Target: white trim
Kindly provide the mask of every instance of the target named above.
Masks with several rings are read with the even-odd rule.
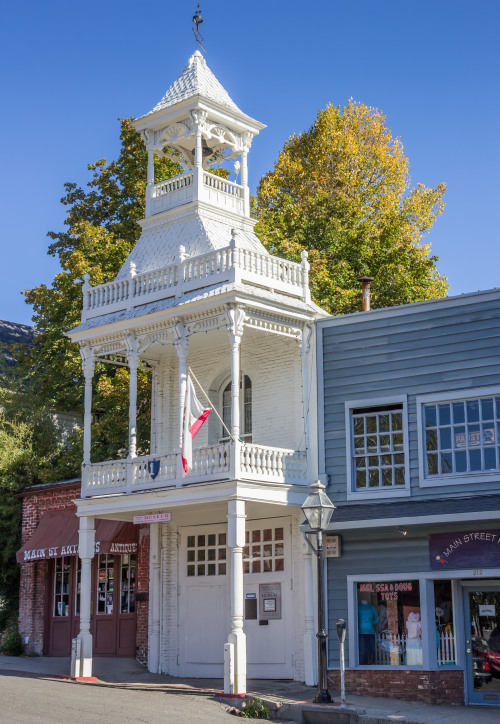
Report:
[[[477,521],[496,520],[500,520],[500,507],[498,510],[488,511],[479,511],[459,513],[429,515],[423,516],[403,516],[391,518],[364,519],[351,521],[331,522],[328,531],[329,534],[333,534],[340,530],[347,530],[373,528],[389,528],[404,525],[408,526],[423,525],[438,523],[456,522],[456,523]],[[426,498],[424,502],[430,502]]]
[[[325,435],[325,408],[324,385],[324,369],[323,328],[316,326],[317,332],[316,346],[317,354],[316,364],[317,376],[316,388],[317,402],[317,418],[318,422],[317,437],[318,471],[318,475],[324,484],[327,484],[326,475]]]
[[[356,312],[340,316],[317,320],[316,323],[320,328],[328,326],[333,327],[356,323],[363,323],[372,319],[377,320],[410,314],[414,314],[424,312],[433,312],[444,306],[451,307],[469,305],[472,303],[483,303],[489,301],[489,296],[495,300],[500,299],[500,290],[495,288],[494,289],[468,293],[451,297],[445,297],[443,298],[378,309],[373,309],[367,312]]]
[[[381,497],[391,499],[397,497],[406,497],[411,496],[409,458],[409,443],[407,395],[398,395],[375,398],[364,398],[345,401],[345,433],[346,457],[347,500],[372,500]],[[354,408],[387,406],[400,403],[402,407],[403,435],[403,448],[405,476],[405,485],[396,487],[374,488],[362,490],[354,490],[352,458],[353,454],[352,441],[351,413]]]
[[[500,385],[476,388],[469,388],[430,394],[417,395],[416,398],[418,453],[419,484],[420,488],[429,488],[481,483],[498,482],[500,478],[500,470],[488,471],[482,471],[475,473],[468,472],[464,473],[426,477],[425,472],[425,448],[424,427],[422,409],[423,405],[431,403],[450,402],[500,395]]]

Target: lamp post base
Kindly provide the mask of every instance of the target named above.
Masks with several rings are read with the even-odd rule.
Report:
[[[329,690],[323,690],[318,692],[316,696],[313,700],[314,703],[324,704],[328,704],[332,703],[332,698],[328,691]]]

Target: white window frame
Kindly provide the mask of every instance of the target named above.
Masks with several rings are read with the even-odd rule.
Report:
[[[426,452],[425,443],[423,407],[427,403],[452,402],[500,395],[500,385],[487,387],[464,389],[426,395],[416,396],[417,416],[418,450],[419,472],[419,484],[421,488],[478,483],[484,483],[498,480],[500,470],[486,472],[469,472],[450,474],[443,474],[430,477],[426,477],[425,470],[425,456]]]
[[[407,497],[411,495],[410,480],[407,399],[407,395],[399,395],[380,398],[367,398],[345,401],[346,456],[347,492],[347,500],[365,500],[379,498]],[[381,407],[396,404],[402,405],[403,437],[403,446],[405,477],[405,486],[370,488],[363,490],[355,490],[353,458],[353,446],[351,416],[352,410],[358,408]]]
[[[240,376],[239,410],[240,416],[240,437],[243,442],[251,442],[253,434],[253,387],[252,378],[242,370]],[[250,383],[251,396],[250,403],[252,415],[251,416],[251,429],[249,433],[245,429],[245,401],[244,397],[245,389],[245,377],[247,377]],[[224,407],[223,403],[225,389],[232,384],[231,377],[226,377],[219,390],[219,405],[221,418],[223,418],[223,413]],[[219,429],[221,433],[217,438],[219,443],[230,441],[230,437],[222,423],[219,422]],[[227,426],[231,429],[231,423]]]

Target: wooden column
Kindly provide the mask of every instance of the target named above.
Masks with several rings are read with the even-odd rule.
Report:
[[[79,523],[79,556],[81,560],[80,618],[80,630],[78,637],[80,644],[80,670],[76,675],[80,677],[92,677],[92,636],[90,632],[92,565],[95,549],[94,517],[81,517]]]
[[[244,610],[243,565],[243,548],[245,544],[245,502],[241,500],[230,500],[228,504],[228,542],[231,552],[230,606],[231,616],[231,630],[227,642],[233,645],[234,657],[233,663],[234,669],[234,694],[246,694],[246,674],[247,670],[246,651],[246,636],[243,630]],[[225,676],[225,681],[230,678]],[[225,661],[225,667],[229,663]]]

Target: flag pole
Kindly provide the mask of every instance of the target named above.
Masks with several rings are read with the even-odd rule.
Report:
[[[199,387],[209,404],[211,409],[213,410],[225,429],[229,433],[230,438],[234,440],[234,437],[213,405],[212,401],[210,399],[199,382],[194,373],[190,367],[188,367],[188,370]]]

